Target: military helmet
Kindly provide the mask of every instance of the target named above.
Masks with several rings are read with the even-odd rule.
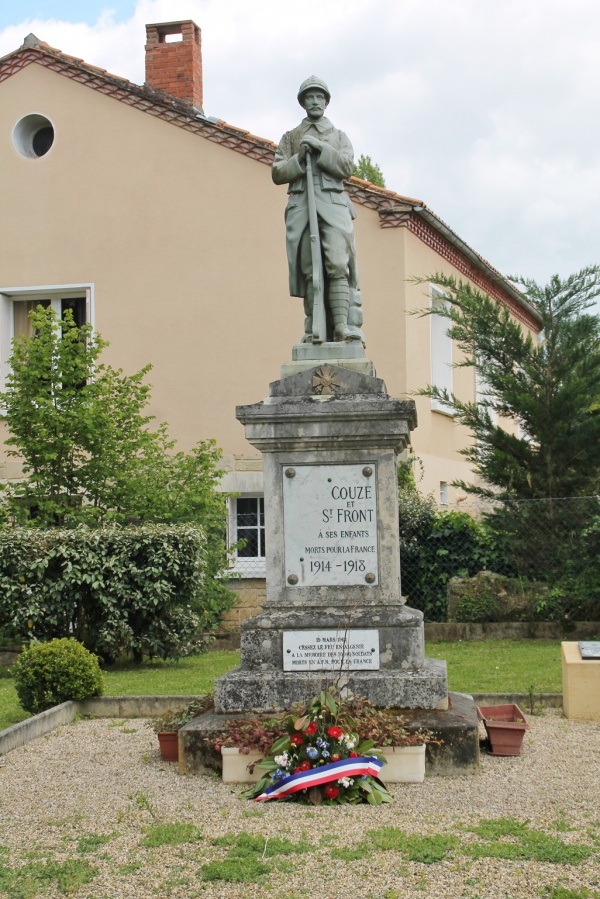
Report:
[[[310,89],[316,89],[321,91],[326,95],[327,104],[330,102],[331,96],[328,88],[324,81],[316,76],[312,75],[307,78],[300,86],[297,97],[300,105],[303,105],[302,100],[304,94]]]

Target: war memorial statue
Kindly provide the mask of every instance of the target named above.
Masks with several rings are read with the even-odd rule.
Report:
[[[361,329],[362,313],[353,224],[356,214],[342,182],[353,173],[353,149],[346,135],[335,127],[323,114],[330,100],[330,93],[326,83],[314,75],[302,82],[297,99],[307,115],[297,127],[283,135],[274,159],[272,174],[275,185],[288,184],[289,198],[285,212],[287,253],[289,268],[290,295],[304,298],[305,330],[302,342],[311,343],[365,341]]]
[[[262,454],[265,505],[266,595],[261,610],[241,622],[241,665],[214,681],[214,717],[180,730],[180,770],[188,774],[200,769],[202,734],[223,726],[223,716],[288,711],[335,684],[343,697],[362,697],[378,708],[402,709],[409,728],[422,728],[438,735],[428,768],[439,773],[476,770],[479,762],[479,727],[473,699],[453,694],[451,710],[445,660],[425,658],[423,612],[409,607],[402,594],[397,479],[398,454],[406,449],[417,423],[415,400],[391,397],[365,353],[359,319],[360,305],[353,227],[354,212],[342,182],[351,175],[353,152],[347,137],[323,117],[331,95],[325,83],[313,75],[302,84],[297,96],[307,115],[301,124],[283,136],[273,164],[273,181],[289,184],[286,229],[291,295],[304,298],[306,318],[304,339],[292,347],[292,359],[282,364],[280,378],[270,382],[266,399],[236,408],[236,418],[244,426],[246,440]]]

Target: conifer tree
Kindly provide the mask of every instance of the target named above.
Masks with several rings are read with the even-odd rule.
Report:
[[[441,314],[448,319],[448,332],[466,357],[455,365],[474,367],[479,386],[477,401],[468,401],[431,385],[419,392],[442,402],[471,433],[474,439],[462,452],[483,484],[454,483],[470,493],[505,499],[542,499],[591,495],[600,492],[600,317],[590,309],[600,292],[600,266],[590,266],[562,280],[555,275],[545,287],[527,279],[517,279],[523,289],[524,298],[538,311],[541,321],[539,336],[532,335],[511,315],[507,307],[469,285],[442,274],[424,280],[442,287],[448,298],[447,304],[439,304],[422,314]]]

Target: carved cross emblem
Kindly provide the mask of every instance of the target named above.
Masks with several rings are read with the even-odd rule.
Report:
[[[321,395],[331,395],[335,394],[340,385],[339,379],[332,368],[328,365],[325,365],[316,370],[312,378],[312,384],[314,393]]]

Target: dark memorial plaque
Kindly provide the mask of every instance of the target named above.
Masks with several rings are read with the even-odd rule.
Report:
[[[600,641],[579,641],[578,644],[582,660],[600,660]]]

